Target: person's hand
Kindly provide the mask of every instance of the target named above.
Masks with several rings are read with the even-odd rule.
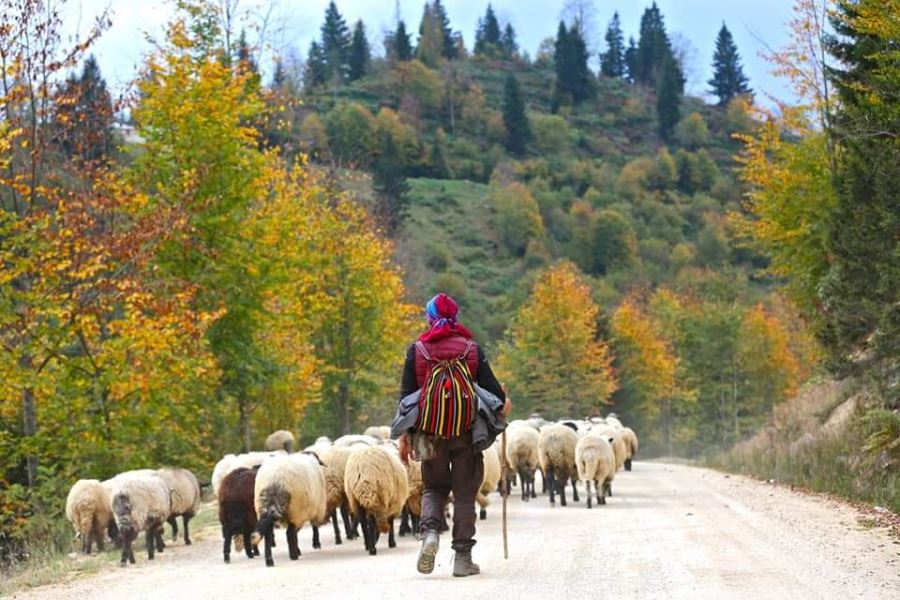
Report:
[[[504,404],[503,408],[501,409],[501,413],[504,418],[508,418],[512,408],[512,404],[511,400],[507,397]]]
[[[404,433],[398,440],[399,453],[401,461],[404,465],[409,466],[410,446],[408,436]]]

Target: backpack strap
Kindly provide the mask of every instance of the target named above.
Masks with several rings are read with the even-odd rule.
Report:
[[[426,361],[430,362],[433,360],[426,347],[423,341],[418,341],[415,343],[415,347],[421,354]]]
[[[430,362],[434,360],[428,351],[423,341],[417,341],[415,344],[415,348],[419,351],[424,359]],[[457,360],[467,360],[468,356],[475,344],[474,340],[468,340],[466,345],[463,351]]]

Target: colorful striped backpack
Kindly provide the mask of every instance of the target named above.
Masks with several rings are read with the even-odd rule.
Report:
[[[445,438],[458,437],[469,431],[474,423],[477,398],[474,388],[474,383],[466,359],[475,343],[469,341],[460,356],[449,360],[437,360],[432,358],[422,342],[416,342],[416,348],[429,365],[419,398],[419,415],[416,427],[419,431]]]

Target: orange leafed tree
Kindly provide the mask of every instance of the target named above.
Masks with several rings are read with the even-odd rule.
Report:
[[[612,368],[612,355],[606,342],[598,337],[597,321],[600,309],[593,300],[590,288],[575,265],[569,262],[562,262],[545,271],[535,284],[530,297],[515,316],[500,351],[498,368],[523,414],[538,409],[547,417],[584,417],[597,413],[618,387],[618,380]]]

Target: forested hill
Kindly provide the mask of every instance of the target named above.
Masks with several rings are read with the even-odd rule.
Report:
[[[278,63],[272,85],[287,126],[269,135],[288,153],[302,152],[348,187],[362,194],[385,231],[396,240],[396,256],[403,269],[409,298],[417,304],[439,290],[460,300],[463,319],[488,344],[523,408],[555,415],[590,413],[605,401],[652,430],[650,446],[671,443],[694,449],[735,439],[760,420],[774,400],[792,392],[808,372],[809,343],[790,308],[764,273],[765,260],[740,241],[728,215],[740,214],[743,190],[736,174],[741,143],[735,137],[752,129],[752,95],[727,26],[719,30],[710,99],[685,96],[682,66],[657,5],[649,6],[630,43],[612,14],[598,73],[591,69],[578,21],[558,23],[532,58],[516,46],[514,28],[498,21],[489,5],[471,49],[462,46],[438,1],[427,4],[416,37],[401,20],[378,56],[366,41],[366,23],[348,26],[332,3],[302,70]],[[537,302],[535,282],[557,269],[575,270],[570,289],[551,290],[559,302],[526,326],[517,316]],[[596,316],[569,328],[583,328],[598,347],[565,346],[567,312]],[[540,352],[552,354],[550,372],[539,378],[529,365]],[[593,353],[608,357],[586,362],[574,376],[569,356]],[[547,335],[516,329],[545,327]]]

